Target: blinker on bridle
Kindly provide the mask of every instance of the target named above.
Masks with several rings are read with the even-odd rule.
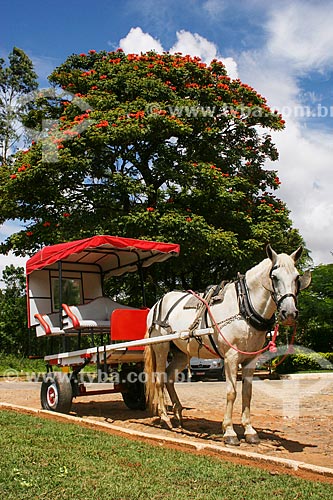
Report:
[[[286,298],[291,297],[293,298],[296,306],[297,306],[297,296],[299,292],[300,282],[299,284],[299,280],[297,277],[297,290],[296,295],[292,293],[289,293],[285,294],[279,298],[274,285],[273,274],[272,276],[273,271],[279,268],[281,266],[277,265],[273,265],[271,269],[269,275],[271,280],[272,286],[273,291],[271,291],[271,296],[277,307],[277,310],[280,311],[280,308],[282,303]]]

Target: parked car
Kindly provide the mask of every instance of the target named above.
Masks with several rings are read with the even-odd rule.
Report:
[[[204,359],[192,357],[190,362],[191,380],[194,381],[201,380],[207,378],[212,379],[225,380],[224,364],[224,360],[220,358],[208,359]]]

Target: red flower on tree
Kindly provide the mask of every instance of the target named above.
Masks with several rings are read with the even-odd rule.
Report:
[[[144,117],[145,113],[144,111],[138,111],[135,113],[129,113],[128,117],[139,119]]]
[[[109,123],[107,120],[103,120],[96,125],[97,128],[108,127]]]

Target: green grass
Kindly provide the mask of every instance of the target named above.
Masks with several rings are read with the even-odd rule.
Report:
[[[94,500],[190,500],[257,499],[272,498],[276,500],[309,499],[332,499],[333,485],[303,480],[286,475],[272,475],[260,469],[236,465],[213,458],[162,448],[91,430],[72,424],[66,424],[8,411],[0,411],[0,430],[1,442],[0,465],[0,486],[1,498],[8,500],[35,500],[48,498],[63,500],[85,499]]]

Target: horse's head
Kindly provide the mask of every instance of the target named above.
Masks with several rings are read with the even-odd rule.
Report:
[[[299,259],[304,248],[300,247],[290,255],[284,254],[277,254],[269,244],[266,248],[267,255],[271,261],[271,266],[268,279],[265,287],[270,291],[277,308],[279,320],[285,325],[293,325],[298,317],[297,300],[297,296],[300,290],[307,288],[310,284],[311,280],[311,274],[308,270],[301,276],[296,269],[295,264]]]

